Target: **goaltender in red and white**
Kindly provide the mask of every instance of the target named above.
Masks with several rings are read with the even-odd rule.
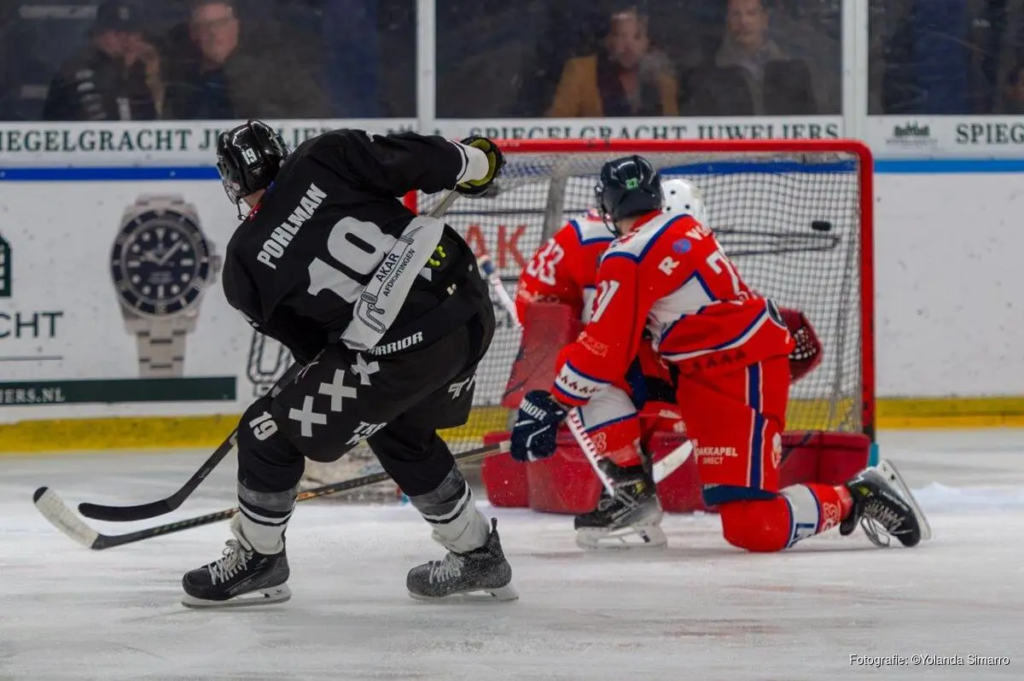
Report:
[[[675,380],[675,402],[694,446],[704,503],[719,509],[725,540],[749,551],[781,551],[801,540],[839,526],[843,536],[854,532],[859,521],[874,544],[888,545],[890,536],[910,547],[931,536],[926,520],[891,461],[865,469],[844,485],[800,484],[780,490],[778,471],[791,376],[789,354],[796,344],[776,304],[749,288],[697,210],[666,210],[661,179],[648,160],[634,155],[604,164],[597,193],[601,214],[619,236],[601,255],[594,303],[588,323],[579,337],[559,354],[556,379],[550,391],[534,390],[524,396],[512,435],[511,455],[522,462],[543,459],[555,453],[555,432],[574,407],[582,410],[620,386],[634,360],[643,351],[645,331],[651,338],[650,347],[671,367]],[[662,513],[652,486],[633,476],[612,477],[615,503],[621,507],[619,525],[632,526],[659,521]]]

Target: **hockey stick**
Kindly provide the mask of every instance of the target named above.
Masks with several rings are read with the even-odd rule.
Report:
[[[113,522],[130,522],[152,518],[169,513],[177,509],[198,487],[205,479],[236,446],[238,432],[237,427],[179,490],[165,499],[131,506],[110,506],[85,502],[79,504],[78,509],[81,514],[92,519]],[[459,196],[455,190],[449,190],[429,213],[429,217],[438,218],[445,213]],[[296,362],[278,381],[271,390],[271,397],[275,396],[296,377],[304,366]],[[40,493],[37,489],[36,496]]]
[[[574,408],[570,412],[566,420],[570,430],[601,482],[610,495],[615,496],[614,484],[598,463],[605,458],[599,454],[597,447],[586,431],[579,413],[579,408]],[[652,465],[652,477],[656,484],[667,477],[685,463],[693,453],[693,442],[688,439],[668,454]]]
[[[578,408],[573,408],[566,419],[570,430],[603,485],[609,494],[614,495],[614,485],[598,463],[603,458],[583,425]],[[521,326],[514,302],[505,288],[490,258],[486,254],[478,258],[478,263],[488,282],[494,290],[500,302],[517,326]],[[693,450],[692,442],[688,440],[653,465],[652,472],[656,483],[668,476],[687,461]]]
[[[128,522],[148,519],[169,513],[177,509],[199,486],[227,455],[236,448],[238,431],[237,427],[178,491],[166,498],[152,502],[129,506],[110,506],[85,502],[79,504],[78,509],[81,514],[92,519],[113,522]],[[274,385],[270,393],[272,397],[277,395],[281,389],[293,380],[303,367],[300,363],[294,363]]]
[[[571,432],[608,494],[614,497],[615,493],[614,485],[609,477],[604,471],[599,464],[601,458],[596,445],[586,432],[580,413],[579,408],[574,408],[569,411],[566,422]]]
[[[111,548],[230,519],[239,512],[234,508],[119,535],[104,535],[89,526],[75,514],[57,494],[48,488],[42,487],[35,492],[33,499],[36,507],[45,518],[60,531],[73,540],[89,549],[100,550]],[[356,489],[388,480],[390,476],[384,471],[303,491],[297,495],[296,503]],[[456,461],[462,463],[478,461],[494,454],[508,451],[508,440],[454,455]]]
[[[513,322],[517,327],[521,326],[521,322],[518,318],[515,304],[511,297],[505,288],[501,280],[498,272],[490,257],[486,253],[478,258],[478,263],[481,271],[495,292],[502,306],[510,316]]]

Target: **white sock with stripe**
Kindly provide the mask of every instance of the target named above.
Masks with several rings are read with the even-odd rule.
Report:
[[[232,529],[237,538],[245,545],[264,555],[276,555],[284,550],[284,533],[293,511],[298,488],[279,492],[256,492],[238,483],[237,490],[240,513],[233,519]]]
[[[805,485],[793,485],[780,491],[781,496],[788,502],[791,515],[791,530],[787,548],[802,540],[815,535],[819,533],[821,522],[821,513],[819,501],[813,491]]]

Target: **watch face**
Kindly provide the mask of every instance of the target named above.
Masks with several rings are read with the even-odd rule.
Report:
[[[115,242],[112,253],[112,272],[116,287],[123,301],[141,315],[162,316],[179,312],[198,300],[210,274],[211,264],[208,246],[197,224],[188,216],[177,211],[153,210],[138,215],[123,228]]]

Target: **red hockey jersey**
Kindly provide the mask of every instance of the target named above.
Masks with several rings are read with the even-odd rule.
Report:
[[[524,269],[518,282],[515,302],[519,319],[525,319],[526,310],[531,302],[560,302],[571,306],[577,318],[587,321],[594,293],[598,267],[601,255],[615,238],[596,210],[587,213],[567,223],[537,251]]]
[[[675,215],[655,212],[643,217],[633,232],[612,243],[601,258],[595,302],[588,324],[577,340],[560,353],[553,393],[558,400],[569,405],[584,405],[593,394],[622,377],[639,348],[645,327],[653,337],[653,345],[663,359],[675,364],[683,374],[729,371],[774,356],[788,356],[794,342],[774,303],[750,290],[711,232],[689,215]]]

